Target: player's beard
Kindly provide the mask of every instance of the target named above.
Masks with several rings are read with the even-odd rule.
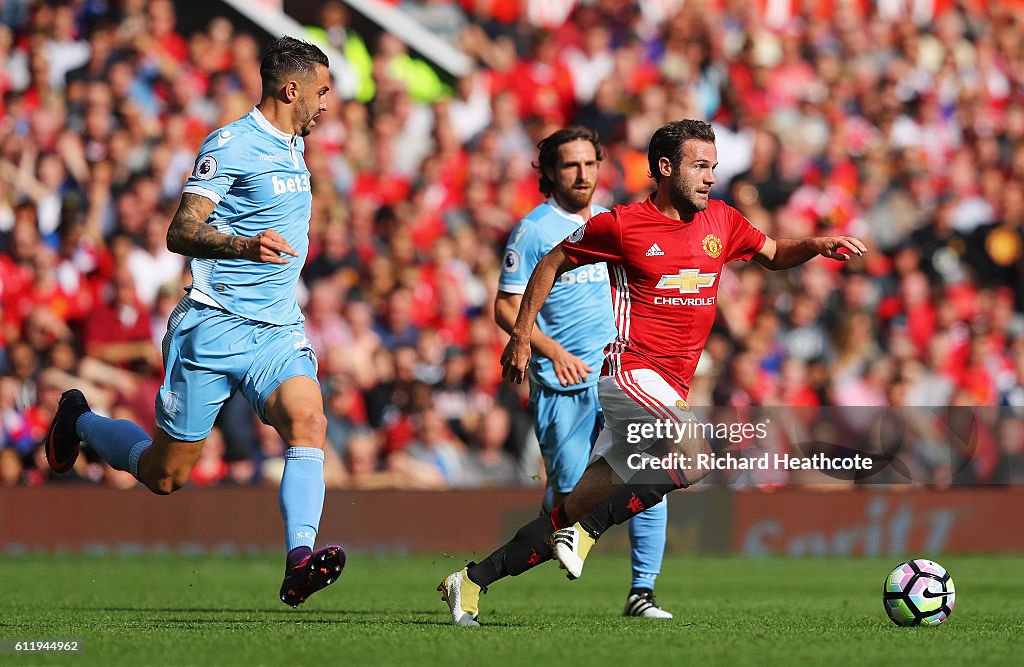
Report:
[[[595,188],[595,184],[589,184],[587,191],[582,191],[575,189],[575,183],[574,186],[563,190],[560,193],[565,202],[570,205],[567,210],[578,211],[588,207],[591,201]]]
[[[307,119],[303,123],[300,128],[299,136],[304,137],[308,136],[311,132],[311,124],[318,112],[311,112],[309,107],[303,99],[298,101],[296,111],[299,117]]]
[[[673,177],[671,184],[674,204],[678,210],[682,204],[687,209],[696,212],[700,212],[706,210],[709,204],[708,198],[697,192],[699,186],[688,181],[679,175]]]

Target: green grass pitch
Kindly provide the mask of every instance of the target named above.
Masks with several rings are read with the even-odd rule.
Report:
[[[351,557],[341,581],[293,611],[276,600],[282,566],[271,556],[21,556],[0,558],[0,639],[77,638],[85,642],[78,655],[0,655],[0,664],[153,665],[497,665],[730,665],[959,665],[1020,664],[1024,633],[1024,557],[935,557],[952,573],[958,594],[952,619],[937,628],[897,628],[885,617],[881,600],[882,581],[896,559],[768,559],[667,557],[657,589],[659,601],[677,616],[669,622],[620,617],[628,584],[628,558],[596,555],[589,560],[583,579],[571,583],[550,563],[529,574],[497,583],[481,601],[482,628],[454,628],[434,586],[465,560],[451,557]]]

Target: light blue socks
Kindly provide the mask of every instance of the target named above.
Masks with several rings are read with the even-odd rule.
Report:
[[[287,552],[304,545],[313,548],[324,503],[325,487],[323,476],[324,451],[320,449],[308,447],[289,447],[285,454],[285,466],[279,493],[279,503],[285,526]]]
[[[76,423],[77,435],[115,469],[129,472],[138,479],[138,463],[140,456],[152,445],[152,439],[141,427],[127,420],[116,420],[100,416],[90,411],[83,413]]]
[[[665,548],[667,517],[667,503],[663,501],[628,520],[628,527],[631,545],[632,566],[633,576],[631,587],[636,588],[654,589],[655,580],[660,572]]]

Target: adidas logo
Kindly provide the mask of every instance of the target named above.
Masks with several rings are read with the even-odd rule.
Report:
[[[638,594],[634,593],[630,594],[627,600],[624,612],[624,616],[636,616],[654,618],[672,618],[672,615],[661,608],[656,601],[652,592],[647,591]]]
[[[552,537],[552,546],[561,545],[571,549],[573,548],[573,538],[571,533],[563,530],[558,530]]]
[[[646,255],[647,257],[658,256],[662,256],[666,253],[664,253],[656,242],[647,250]]]

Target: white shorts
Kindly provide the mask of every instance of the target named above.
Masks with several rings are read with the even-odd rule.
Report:
[[[594,446],[590,462],[603,458],[622,481],[640,481],[643,477],[637,477],[638,459],[660,457],[672,451],[693,456],[698,451],[709,451],[706,441],[702,439],[697,443],[665,437],[669,424],[681,429],[691,422],[700,423],[684,399],[661,375],[651,369],[637,369],[630,371],[620,371],[616,375],[601,377],[598,383],[598,393],[606,424]],[[695,479],[682,470],[682,477],[676,483],[693,483]],[[660,436],[657,430],[659,422],[661,427]],[[649,435],[653,429],[656,435]]]

